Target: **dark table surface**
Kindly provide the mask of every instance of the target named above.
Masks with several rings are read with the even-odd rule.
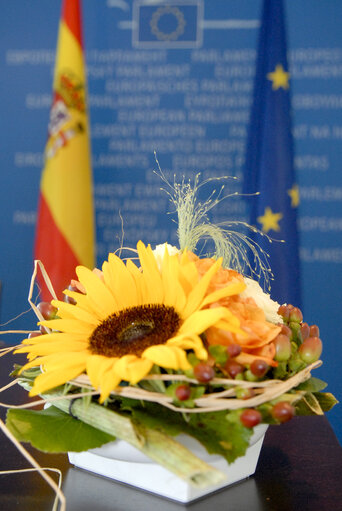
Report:
[[[252,477],[209,496],[185,506],[109,480],[70,466],[66,454],[57,455],[45,454],[26,446],[41,466],[58,467],[63,473],[63,491],[66,497],[67,511],[149,511],[153,509],[167,511],[181,511],[187,507],[191,511],[207,511],[211,509],[239,511],[259,511],[263,510],[282,511],[298,510],[305,511],[342,511],[342,450],[327,419],[323,417],[297,417],[288,423],[281,426],[271,426],[267,431],[256,471]],[[0,474],[0,511],[44,511],[53,509],[54,493],[37,472],[5,475]],[[0,471],[26,468],[30,466],[8,439],[0,431]],[[27,399],[26,393],[17,386],[1,395],[0,401],[17,404]],[[3,385],[9,381],[8,375],[13,359],[11,355],[0,359],[0,384]],[[4,420],[5,410],[0,408],[0,416]]]

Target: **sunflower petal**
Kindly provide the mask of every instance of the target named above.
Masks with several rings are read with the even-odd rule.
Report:
[[[208,357],[208,352],[204,347],[202,341],[199,336],[195,335],[191,336],[185,335],[180,335],[167,341],[166,346],[176,346],[185,350],[193,350],[197,358],[201,360],[206,360]]]
[[[85,368],[86,359],[89,355],[86,350],[79,352],[60,352],[45,356],[40,358],[42,359],[41,364],[45,372],[58,370],[63,372],[65,368],[70,367],[74,365],[83,363]]]
[[[71,346],[73,341],[82,341],[87,342],[86,337],[82,334],[63,333],[59,332],[54,332],[47,335],[42,335],[28,339],[29,338],[22,340],[22,345],[32,345],[32,346],[43,343],[48,342],[52,342],[62,340],[68,341]]]
[[[234,295],[239,294],[246,288],[246,284],[242,282],[233,282],[222,288],[217,290],[207,295],[202,302],[201,307],[205,306],[218,301],[223,298]]]
[[[149,360],[145,360],[135,355],[125,355],[118,360],[115,366],[115,372],[121,379],[129,382],[133,385],[139,381],[149,373],[152,367],[153,363]]]
[[[27,363],[21,367],[18,374],[22,374],[24,371],[33,367],[38,367],[49,357],[36,357],[35,355],[34,359],[29,355],[28,354],[29,362]],[[18,353],[16,349],[14,353]]]
[[[106,280],[107,277],[111,280],[110,288],[114,296],[118,298],[119,309],[120,309],[138,305],[138,298],[135,280],[130,272],[121,259],[110,253],[107,265],[104,262],[103,268]]]
[[[87,336],[91,334],[94,328],[92,324],[75,319],[55,319],[51,320],[47,320],[39,322],[38,325],[45,326],[53,330],[57,330],[63,332],[69,332],[79,334],[83,334]]]
[[[134,279],[136,287],[137,293],[137,299],[139,304],[144,304],[148,303],[148,283],[144,277],[142,273],[134,263],[130,260],[128,260],[126,266],[130,273]]]
[[[218,308],[207,309],[194,312],[191,316],[187,318],[181,326],[179,330],[179,334],[200,334],[204,332],[211,326],[213,326],[220,320],[229,316],[227,309],[222,307],[216,307]]]
[[[170,256],[167,251],[165,251],[163,260],[162,269],[162,279],[164,291],[164,298],[163,303],[168,306],[172,306],[179,311],[183,311],[186,303],[186,296],[183,288],[180,283],[179,278],[179,271],[178,255]]]
[[[70,365],[66,365],[62,370],[58,369],[54,371],[45,372],[41,374],[35,378],[33,387],[29,393],[30,396],[34,396],[43,393],[61,385],[67,382],[80,375],[84,371],[85,367],[84,361],[80,361]]]
[[[162,303],[163,299],[163,290],[161,274],[158,267],[156,259],[154,255],[150,246],[146,247],[141,241],[138,241],[137,248],[139,257],[144,277],[148,283],[148,295],[147,299],[149,303]]]
[[[143,352],[142,357],[147,359],[159,366],[164,368],[177,370],[179,369],[184,370],[188,370],[192,368],[186,357],[186,352],[182,349],[176,346],[160,345],[156,345],[148,348]]]
[[[81,321],[86,322],[95,326],[98,322],[97,319],[94,315],[78,306],[73,305],[65,302],[56,300],[52,300],[50,303],[58,309],[58,316],[64,319],[76,319]]]
[[[100,386],[101,392],[99,400],[100,403],[103,403],[107,398],[110,394],[110,392],[116,388],[119,384],[121,380],[121,378],[117,376],[115,369],[115,364],[113,367],[102,374],[100,381]]]
[[[188,300],[185,309],[183,313],[184,317],[187,317],[199,308],[204,299],[205,294],[212,278],[215,273],[217,272],[221,265],[222,260],[221,258],[215,262],[190,292],[188,296]]]
[[[56,353],[61,351],[66,352],[77,352],[84,351],[87,347],[87,343],[83,341],[75,342],[71,343],[67,340],[63,340],[61,341],[41,343],[39,345],[31,346],[24,348],[22,348],[20,352],[28,352],[33,355],[42,356]]]
[[[189,259],[188,252],[184,251],[182,254],[180,261],[180,278],[183,287],[188,295],[193,287],[197,284],[199,280],[199,276],[197,268],[194,262]]]
[[[129,364],[128,369],[129,369],[130,377],[129,381],[133,385],[137,383],[142,379],[149,373],[153,366],[153,363],[149,360],[141,358],[137,358],[137,360]]]
[[[103,320],[103,314],[99,312],[97,307],[93,307],[92,304],[87,296],[81,293],[73,291],[67,289],[62,292],[67,296],[68,296],[72,298],[76,301],[78,307],[79,307],[91,314],[99,320]]]
[[[94,388],[99,389],[102,375],[112,368],[115,363],[117,359],[115,358],[106,357],[101,355],[91,355],[87,358],[86,365],[86,371],[92,384]]]
[[[119,310],[120,308],[119,302],[117,298],[118,298],[115,294],[115,286],[116,282],[115,275],[111,266],[109,263],[109,261],[105,261],[102,266],[102,270],[104,278],[104,281],[111,293],[113,298],[113,308],[115,304],[115,311]]]
[[[115,311],[115,303],[113,303],[113,298],[111,293],[103,281],[95,274],[87,268],[82,266],[77,266],[76,271],[77,275],[80,281],[84,286],[87,292],[87,296],[90,302],[91,302],[91,306],[101,314],[102,314],[102,319],[104,319]],[[92,298],[96,296],[96,301]]]

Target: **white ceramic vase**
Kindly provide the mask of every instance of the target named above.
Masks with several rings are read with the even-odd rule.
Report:
[[[225,474],[226,478],[220,484],[204,488],[198,488],[181,479],[154,462],[137,449],[124,441],[118,440],[105,445],[103,447],[80,453],[69,453],[69,462],[78,467],[132,486],[179,502],[186,503],[204,496],[251,476],[255,472],[267,425],[260,425],[255,428],[248,448],[245,455],[229,465],[224,458],[218,455],[209,455],[202,445],[195,439],[183,434],[179,435],[176,439],[200,458]]]

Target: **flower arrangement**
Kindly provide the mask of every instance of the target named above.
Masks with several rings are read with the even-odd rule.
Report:
[[[43,410],[14,409],[7,413],[7,427],[19,441],[29,441],[37,448],[52,452],[83,451],[103,445],[117,438],[125,440],[177,475],[195,484],[215,484],[220,478],[215,471],[176,442],[173,437],[181,433],[194,437],[211,453],[219,454],[230,464],[246,452],[254,427],[260,424],[282,424],[297,414],[323,413],[337,402],[331,394],[321,392],[327,384],[311,376],[311,371],[321,364],[322,343],[317,326],[305,324],[301,311],[292,305],[279,305],[251,278],[243,276],[244,266],[249,264],[243,252],[251,249],[255,259],[257,247],[248,237],[210,223],[206,212],[221,199],[222,189],[216,198],[203,203],[195,202],[199,184],[197,175],[194,188],[188,183],[174,184],[170,196],[177,209],[179,248],[164,244],[154,248],[139,241],[132,257],[125,260],[114,253],[110,253],[101,270],[76,267],[77,277],[64,292],[65,301],[40,302],[35,310],[39,319],[39,331],[32,332],[14,351],[27,354],[27,363],[12,372],[18,382],[28,390],[30,396],[38,396],[51,406]],[[216,249],[214,255],[201,257],[195,254],[198,239],[212,237]],[[259,273],[270,273],[260,255],[258,259]]]

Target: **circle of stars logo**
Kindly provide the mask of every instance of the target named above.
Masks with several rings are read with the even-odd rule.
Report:
[[[151,28],[151,32],[155,35],[158,40],[165,41],[173,41],[178,39],[184,32],[185,27],[186,23],[184,15],[178,7],[174,7],[167,5],[168,6],[159,7],[153,14],[150,23]],[[160,26],[160,22],[162,18],[169,16],[171,21],[172,19],[176,24],[175,28],[169,32],[165,32]]]

